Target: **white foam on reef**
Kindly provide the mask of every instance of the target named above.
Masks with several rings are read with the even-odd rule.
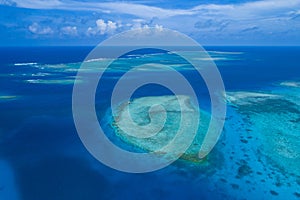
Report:
[[[85,61],[83,61],[87,63],[92,62],[99,62],[104,61],[111,60],[113,59],[105,58],[96,58],[94,59],[90,59]]]
[[[14,95],[0,95],[0,102],[3,101],[8,101],[15,100],[19,97],[18,96]]]
[[[276,94],[263,93],[257,92],[252,92],[240,91],[238,92],[227,92],[226,94],[226,98],[229,103],[241,105],[256,103],[260,101],[263,101],[267,99],[273,99],[280,98],[280,96]]]
[[[137,71],[168,71],[169,69],[170,68],[166,68],[166,66],[180,70],[187,70],[191,69],[190,65],[189,63],[175,64],[172,63],[164,64],[147,62],[146,64],[142,64],[137,66],[133,65],[132,61],[128,61],[131,59],[137,59],[135,58],[120,58],[116,60],[116,64],[108,65],[112,60],[99,60],[89,61],[84,63],[84,68],[78,68],[80,69],[74,68],[66,68],[65,71],[73,71],[77,70],[83,72],[92,73],[97,72],[101,72],[105,70],[113,72],[125,72],[133,68]],[[121,64],[117,62],[122,61]]]
[[[281,86],[293,87],[300,88],[300,82],[293,82],[288,81],[280,83]]]
[[[149,63],[141,65],[136,68],[136,71],[167,71],[172,69],[172,68],[180,70],[181,69],[186,69],[184,70],[193,69],[189,64],[167,64],[168,68],[166,68],[166,65],[157,63]]]
[[[223,54],[227,55],[225,54],[232,55],[237,55],[244,54],[244,52],[233,52],[225,51],[227,52],[223,51],[208,51],[209,54]]]
[[[39,73],[34,73],[30,75],[33,77],[38,77],[51,76],[51,74],[50,73],[46,73],[38,72]]]
[[[217,61],[228,60],[228,58],[224,57],[212,57],[208,58],[194,58],[194,60],[207,61]]]
[[[10,166],[6,161],[0,160],[0,199],[3,200],[16,200],[20,199],[19,196],[18,190],[16,185],[13,170]]]
[[[74,84],[75,78],[71,77],[66,78],[68,79],[29,79],[24,81],[24,82],[32,84],[50,84],[48,85],[54,84],[65,85]],[[77,83],[79,83],[78,81]]]
[[[14,66],[27,66],[32,65],[36,65],[39,63],[33,62],[30,62],[26,63],[15,63]]]
[[[133,67],[137,67],[136,70],[139,71],[165,71],[167,70],[165,66],[167,66],[165,65],[158,63],[148,63],[143,65],[142,64],[143,68],[139,68],[139,66],[133,66],[132,63],[126,63],[126,61],[125,60],[123,64],[119,64],[107,65],[113,60],[103,59],[96,59],[94,60],[85,61],[83,67],[81,68],[80,69],[81,63],[58,64],[54,65],[39,65],[33,66],[40,69],[49,71],[54,72],[76,72],[78,71],[88,73],[96,73],[105,71],[105,70],[113,72],[122,72],[127,71],[133,68]],[[189,66],[191,65],[188,64],[168,64],[166,65],[177,69],[184,69],[184,67]],[[190,70],[190,67],[186,68]],[[118,62],[118,60],[115,61]],[[125,58],[128,59],[130,58]]]
[[[234,53],[227,52],[215,52],[211,51],[206,52],[188,51],[182,51],[180,52],[174,52],[181,56],[183,56],[192,60],[203,61],[203,62],[210,61],[218,61],[235,60],[239,59],[241,58],[234,57],[230,55],[234,55]]]
[[[186,143],[191,143],[188,141],[190,134],[194,134],[192,130],[197,130],[197,126],[199,117],[199,110],[193,106],[191,99],[187,96],[181,95],[179,96],[158,96],[137,98],[132,101],[121,104],[117,109],[117,115],[115,116],[115,120],[112,124],[116,131],[116,134],[124,141],[132,145],[150,152],[161,149],[171,142],[176,142],[175,146],[180,147]],[[199,129],[190,147],[180,158],[191,161],[199,161],[198,154],[208,127],[210,116],[208,113],[201,111]],[[141,126],[139,130],[128,125],[129,117],[137,124]],[[150,134],[151,137],[144,138],[131,136],[133,135],[127,132],[135,133],[135,135],[140,134]],[[189,136],[184,137],[180,140],[173,140],[179,132],[189,135]],[[156,110],[150,107],[154,105],[159,105]],[[130,117],[128,114],[128,108],[130,112]],[[186,120],[181,122],[181,118]],[[124,131],[121,127],[126,127]],[[156,134],[152,135],[153,131]],[[165,153],[162,150],[161,153]]]
[[[237,59],[238,58],[230,57],[231,54],[238,54],[238,52],[217,52],[211,51],[211,53],[215,55],[209,56],[206,52],[190,51],[177,51],[179,52],[160,53],[148,54],[140,55],[137,57],[134,55],[127,58],[118,58],[114,60],[110,58],[97,58],[83,61],[83,62],[68,63],[52,64],[41,64],[32,62],[30,63],[15,63],[14,66],[28,66],[36,68],[43,70],[54,72],[74,72],[81,71],[89,73],[92,73],[106,70],[114,72],[127,71],[135,67],[133,64],[132,59],[137,59],[142,61],[144,58],[149,60],[149,57],[155,57],[154,61],[158,56],[159,60],[158,63],[151,63],[147,62],[148,68],[144,68],[140,70],[147,71],[158,71],[156,70],[166,71],[166,68],[162,67],[162,63],[159,63],[161,59],[169,59],[169,57],[165,58],[164,56],[168,56],[170,53],[174,53],[187,58],[201,61],[205,62],[212,61],[217,61]],[[182,64],[174,63],[166,63],[165,65],[181,70],[188,70],[192,69],[189,63],[180,63]],[[113,61],[113,65],[109,65],[109,64]],[[79,67],[83,65],[83,69]],[[106,69],[107,65],[109,67]]]
[[[82,64],[80,63],[63,63],[59,64],[41,64],[31,65],[31,67],[36,68],[38,68],[40,71],[40,73],[45,73],[60,72],[76,72],[80,66]]]

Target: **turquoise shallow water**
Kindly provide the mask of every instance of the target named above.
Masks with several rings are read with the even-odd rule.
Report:
[[[213,181],[221,181],[227,190],[233,190],[232,194],[236,197],[250,199],[246,194],[260,195],[261,198],[275,198],[283,199],[287,197],[291,199],[298,198],[299,192],[300,141],[299,139],[300,127],[298,122],[300,118],[299,96],[300,88],[297,82],[285,82],[272,87],[265,91],[242,91],[228,92],[227,96],[227,100],[229,104],[227,122],[219,146],[204,160],[199,159],[197,154],[200,148],[199,143],[203,142],[203,134],[207,132],[205,128],[200,129],[190,148],[182,155],[178,163],[174,164],[175,167],[184,166],[183,170],[188,166],[199,173],[204,174],[211,172],[210,168],[214,169],[219,168],[210,176]],[[171,133],[179,127],[170,124],[152,139],[145,140],[136,138],[126,135],[123,130],[118,129],[118,125],[114,124],[118,136],[127,143],[134,145],[147,150],[155,150],[163,143],[168,143],[170,139],[175,136]],[[173,96],[159,96],[161,97],[142,98],[133,101],[130,105],[133,109],[134,117],[140,122],[144,122],[149,120],[145,110],[141,108],[143,105],[147,106],[147,102],[153,103],[168,101]],[[202,119],[203,127],[207,127],[207,123],[204,119],[210,118],[208,113]],[[172,105],[169,101],[169,106],[165,106],[168,112],[173,113]],[[121,126],[126,119],[123,119],[123,114],[118,114]],[[171,114],[169,119],[176,122],[176,117]],[[121,113],[126,111],[126,106]]]
[[[220,139],[211,153],[203,160],[199,161],[194,157],[185,156],[166,168],[147,174],[126,174],[106,167],[93,158],[84,147],[78,137],[72,117],[71,102],[72,88],[79,62],[88,50],[78,48],[77,52],[67,53],[66,49],[60,48],[50,52],[46,49],[38,51],[17,49],[11,51],[15,58],[6,57],[1,60],[0,91],[0,199],[131,199],[136,196],[146,199],[160,198],[173,199],[299,199],[300,183],[299,170],[300,138],[299,77],[299,48],[293,47],[272,48],[262,47],[209,47],[210,53],[214,59],[222,75],[227,93],[227,113],[225,126]],[[160,53],[143,56],[133,56],[129,59],[123,58],[116,63],[115,67],[106,73],[103,80],[107,85],[98,89],[96,97],[96,106],[98,118],[106,131],[107,136],[117,145],[130,151],[143,152],[150,150],[134,144],[135,140],[127,140],[114,128],[110,108],[110,95],[114,84],[126,70],[126,66],[136,58],[139,62],[150,62],[149,74],[153,68],[165,77],[169,72],[161,71],[160,64],[167,64],[181,72],[193,85],[197,92],[202,111],[209,115],[210,111],[210,104],[204,82],[196,77],[188,65],[180,60],[167,60],[171,56]],[[142,106],[145,96],[153,101],[173,94],[168,89],[155,85],[149,85],[136,91],[131,99],[141,103],[129,105],[136,109],[136,118],[139,123],[147,124],[146,116]],[[186,154],[195,152],[199,146],[195,145]],[[104,63],[108,59],[101,59],[90,63]],[[94,68],[92,64],[87,73],[93,73]],[[169,128],[173,129],[177,123],[170,123]],[[68,55],[64,59],[55,54]],[[145,141],[144,145],[158,145]],[[178,120],[175,113],[172,117]]]
[[[269,88],[265,91],[233,92],[228,94],[229,103],[233,108],[241,117],[240,122],[233,127],[238,127],[240,134],[238,136],[243,154],[240,158],[242,163],[238,172],[245,172],[246,175],[241,175],[244,173],[240,173],[239,177],[252,177],[248,185],[252,185],[252,190],[257,190],[261,192],[262,188],[269,189],[270,199],[273,195],[280,199],[287,197],[292,198],[299,198],[299,165],[300,156],[299,123],[296,122],[299,118],[299,87],[287,86],[280,84]]]

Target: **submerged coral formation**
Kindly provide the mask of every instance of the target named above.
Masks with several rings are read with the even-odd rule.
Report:
[[[300,167],[300,124],[298,122],[300,118],[300,106],[299,104],[300,100],[299,96],[300,88],[295,88],[295,84],[292,85],[288,84],[283,85],[287,87],[294,87],[293,89],[289,88],[280,88],[271,92],[271,94],[259,92],[255,93],[251,92],[234,92],[228,93],[228,102],[232,105],[241,113],[257,135],[256,136],[261,147],[260,152],[266,156],[272,164],[280,169],[285,173],[295,174],[295,175],[300,176],[299,165]]]
[[[199,110],[193,104],[190,97],[182,95],[177,96],[159,96],[143,97],[135,99],[130,102],[123,103],[118,107],[114,122],[112,124],[116,131],[116,133],[123,141],[147,151],[152,152],[156,151],[160,153],[165,153],[166,147],[171,143],[173,143],[172,147],[181,148],[182,145],[191,144],[187,150],[181,155],[181,159],[194,162],[199,162],[200,160],[198,156],[199,151],[206,133],[210,118],[210,114],[204,111],[199,112]],[[137,130],[136,126],[128,124],[131,119],[139,127]],[[148,138],[147,134],[151,134]]]

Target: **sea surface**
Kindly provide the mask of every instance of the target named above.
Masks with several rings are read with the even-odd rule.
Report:
[[[217,47],[211,46],[205,48],[217,66],[223,79],[226,91],[227,114],[223,131],[217,144],[204,161],[198,161],[194,159],[180,159],[169,166],[154,172],[138,174],[120,172],[103,165],[88,152],[80,140],[75,127],[72,114],[72,93],[75,78],[81,64],[93,47],[12,47],[0,48],[0,200],[23,199],[27,200],[54,199],[269,199],[300,199],[300,47]],[[117,145],[129,151],[144,151],[137,141],[124,138],[114,125],[110,108],[110,97],[116,81],[136,64],[150,63],[146,71],[160,71],[161,64],[172,67],[183,75],[193,86],[204,112],[210,113],[210,102],[205,84],[186,63],[166,52],[144,50],[125,55],[113,63],[109,70],[105,71],[102,84],[97,90],[95,101],[98,119],[108,137]],[[169,98],[172,92],[166,88],[155,84],[151,84],[138,89],[132,96],[133,106],[143,106],[143,101],[162,101]],[[93,73],[110,58],[85,61],[91,64],[85,73]],[[167,77],[169,72],[161,70],[161,76]],[[146,117],[142,114],[137,116],[137,120],[142,120]],[[146,143],[151,150],[153,144]],[[139,111],[140,107],[133,108]]]

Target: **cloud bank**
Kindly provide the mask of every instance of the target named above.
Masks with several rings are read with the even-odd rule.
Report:
[[[252,1],[244,3],[214,4],[201,4],[188,8],[183,9],[179,7],[173,8],[162,7],[158,2],[153,1],[150,5],[135,2],[95,2],[85,1],[83,2],[68,0],[0,0],[0,5],[19,8],[20,9],[29,9],[38,11],[47,10],[45,13],[57,13],[62,16],[64,25],[51,15],[46,16],[51,22],[45,28],[40,25],[39,17],[28,17],[31,22],[28,30],[32,33],[43,35],[60,32],[60,35],[83,37],[87,36],[92,37],[107,36],[122,31],[134,28],[140,28],[150,26],[161,26],[182,32],[201,41],[229,41],[252,42],[275,41],[279,41],[283,38],[289,38],[290,43],[300,37],[300,0],[270,0]],[[69,19],[63,16],[65,12],[76,12],[76,17]],[[300,38],[297,40],[300,45]]]

